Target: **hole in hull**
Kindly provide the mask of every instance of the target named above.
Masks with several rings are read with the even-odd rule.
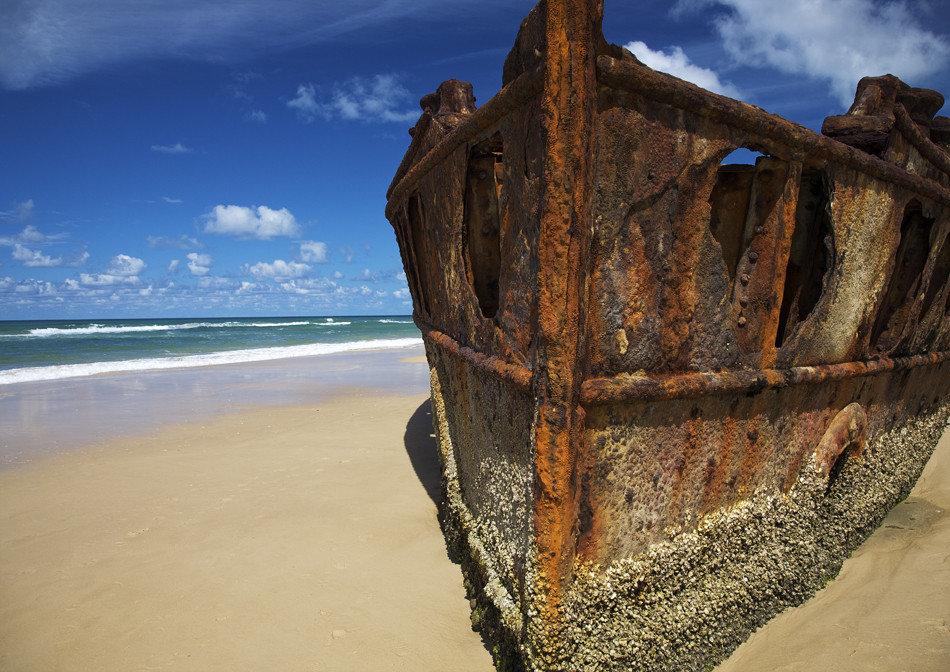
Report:
[[[919,290],[922,275],[930,249],[929,243],[930,233],[934,220],[923,216],[920,203],[912,200],[905,209],[904,216],[901,226],[900,240],[892,273],[888,283],[886,292],[871,333],[871,355],[883,355],[891,352],[899,345],[915,298]]]
[[[791,336],[797,325],[806,319],[817,304],[823,290],[823,282],[829,267],[829,257],[833,243],[828,188],[820,169],[803,167],[796,212],[795,225],[786,272],[775,345],[779,347]]]
[[[473,288],[483,317],[492,318],[497,312],[499,304],[499,283],[501,260],[500,237],[500,198],[503,163],[503,145],[501,135],[496,134],[487,140],[474,146],[471,151],[467,171],[464,204],[463,231],[468,280]]]

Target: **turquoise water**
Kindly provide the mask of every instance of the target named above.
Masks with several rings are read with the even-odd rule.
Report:
[[[409,316],[325,317],[158,319],[67,321],[0,321],[0,385],[30,381],[49,380],[106,373],[163,369],[259,361],[372,349],[409,347],[422,344],[419,332]]]

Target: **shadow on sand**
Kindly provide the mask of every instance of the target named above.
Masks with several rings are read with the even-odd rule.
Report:
[[[419,406],[408,421],[404,437],[405,448],[413,468],[419,480],[434,503],[439,506],[441,499],[441,476],[431,411],[431,403],[429,398]]]

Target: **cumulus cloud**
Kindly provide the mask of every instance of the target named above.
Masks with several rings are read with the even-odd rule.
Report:
[[[259,109],[254,109],[247,113],[247,120],[252,121],[263,124],[267,124],[267,116],[265,112]]]
[[[208,254],[198,253],[193,252],[186,255],[188,262],[188,268],[192,275],[197,276],[204,276],[208,274],[213,263],[212,257]]]
[[[633,53],[645,64],[652,69],[664,72],[697,85],[707,90],[734,98],[742,98],[740,91],[729,82],[722,82],[716,72],[696,65],[691,62],[680,46],[674,46],[669,52],[652,50],[643,41],[635,41],[626,44],[625,48]]]
[[[318,99],[318,92],[312,83],[298,85],[296,96],[287,103],[303,121],[311,122],[318,118],[357,121],[397,122],[404,123],[415,121],[421,112],[412,104],[412,96],[395,74],[378,74],[371,78],[355,77],[335,86],[325,99]]]
[[[255,238],[265,240],[278,236],[286,236],[290,237],[300,235],[301,229],[294,216],[285,208],[274,210],[265,206],[255,208],[232,205],[216,205],[212,212],[206,215],[205,232],[236,236],[243,238]]]
[[[106,272],[107,274],[112,275],[126,277],[136,276],[146,268],[146,264],[143,260],[123,254],[120,254],[112,258]]]
[[[156,152],[170,154],[184,154],[191,153],[193,150],[183,145],[179,141],[174,145],[152,145],[151,150]]]
[[[97,288],[127,285],[135,285],[139,283],[139,278],[135,276],[125,276],[106,273],[92,273],[94,274],[81,273],[79,279],[79,284],[84,287],[90,287]]]
[[[300,246],[300,256],[302,261],[310,263],[318,263],[323,264],[329,262],[329,253],[327,243],[316,241],[303,241]]]
[[[180,264],[180,259],[172,259],[169,264],[167,271],[170,273],[176,273]]]
[[[407,300],[411,298],[410,292],[406,287],[401,289],[395,290],[392,293],[395,298],[402,300]]]
[[[21,262],[24,266],[31,267],[58,267],[63,265],[63,258],[53,258],[38,251],[30,249],[21,244],[17,243],[13,245],[12,255],[13,259]]]
[[[789,2],[785,0],[688,0],[679,4],[684,11],[720,6],[729,10],[715,19],[715,26],[725,47],[738,63],[751,66],[767,65],[787,73],[827,80],[831,91],[845,106],[851,104],[858,80],[865,75],[894,74],[911,83],[946,68],[950,59],[950,39],[927,30],[915,12],[917,5],[907,2],[875,2],[871,0],[810,0],[806,2]]]
[[[289,262],[279,259],[271,263],[259,262],[253,265],[245,265],[243,269],[245,273],[250,275],[259,281],[268,280],[285,280],[302,277],[310,271],[311,267],[307,264],[293,261]]]

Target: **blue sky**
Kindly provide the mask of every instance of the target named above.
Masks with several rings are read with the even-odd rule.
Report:
[[[532,0],[346,0],[3,0],[0,13],[0,319],[288,315],[409,314],[411,307],[397,246],[384,214],[386,190],[410,139],[407,132],[419,114],[418,100],[448,78],[472,81],[479,104],[500,89],[502,64]],[[859,76],[895,73],[910,84],[950,92],[950,11],[945,0],[923,0],[885,3],[868,0],[702,0],[658,1],[606,0],[604,28],[608,41],[629,46],[649,65],[754,104],[817,130],[825,116],[846,111]]]

